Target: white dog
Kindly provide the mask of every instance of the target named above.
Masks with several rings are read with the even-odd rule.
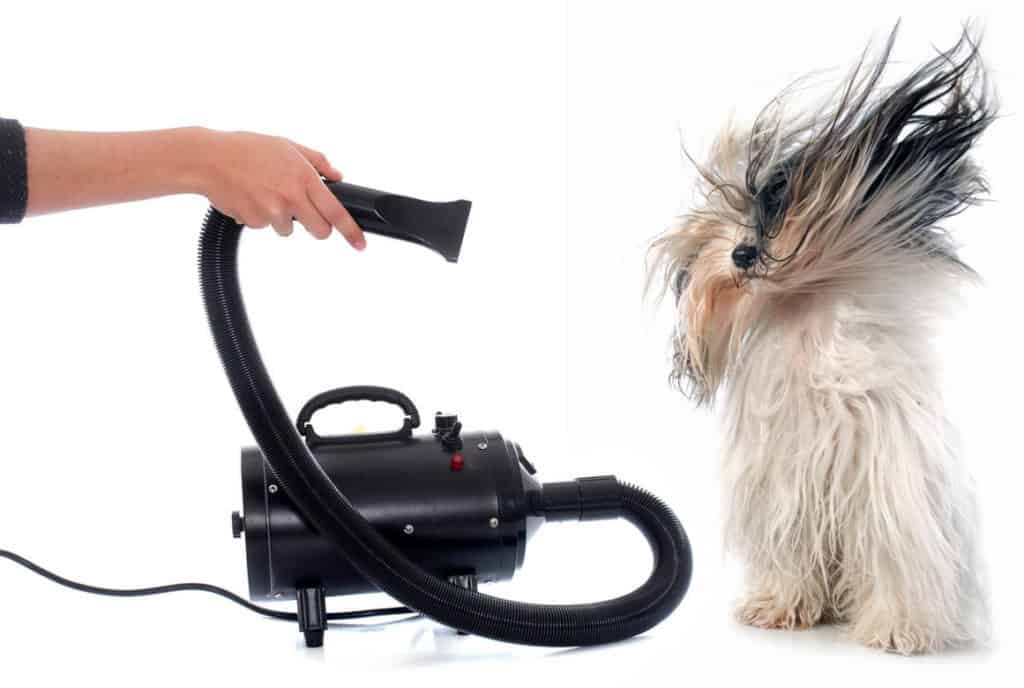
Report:
[[[988,190],[968,151],[996,112],[975,42],[966,30],[958,43],[889,88],[881,83],[896,31],[877,61],[863,58],[826,106],[791,119],[784,111],[785,97],[775,100],[745,132],[730,126],[717,138],[706,164],[700,166],[705,201],[653,244],[653,277],[676,290],[679,314],[674,378],[702,405],[721,395],[725,405],[726,541],[747,567],[748,592],[737,613],[742,621],[763,628],[806,628],[821,622],[843,622],[859,642],[904,653],[931,651],[980,640],[987,631],[987,606],[975,553],[976,521],[974,498],[957,452],[955,433],[944,418],[935,357],[928,340],[934,323],[946,312],[962,281],[974,277],[939,224],[974,203]]]

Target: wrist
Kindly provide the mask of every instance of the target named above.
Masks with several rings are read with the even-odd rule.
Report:
[[[172,130],[173,134],[171,177],[174,181],[176,193],[190,193],[208,196],[214,171],[212,162],[215,158],[211,153],[210,148],[217,132],[203,127],[194,126]]]

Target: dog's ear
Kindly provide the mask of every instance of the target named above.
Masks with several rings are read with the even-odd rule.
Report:
[[[684,394],[699,404],[710,404],[726,373],[733,348],[742,334],[738,328],[748,321],[748,295],[737,278],[731,255],[735,248],[737,228],[719,215],[703,210],[680,218],[676,225],[652,244],[648,275],[650,284],[657,281],[662,292],[671,290],[676,298],[677,325],[673,343],[673,365],[670,379]]]

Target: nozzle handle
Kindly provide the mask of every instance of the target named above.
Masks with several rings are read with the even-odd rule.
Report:
[[[329,182],[327,186],[364,230],[397,239],[419,244],[436,252],[450,262],[457,262],[471,207],[470,201],[431,202],[343,182]]]

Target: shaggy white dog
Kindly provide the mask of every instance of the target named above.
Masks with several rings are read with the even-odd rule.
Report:
[[[929,651],[979,640],[987,633],[987,608],[975,548],[975,502],[957,450],[955,430],[945,421],[930,333],[972,271],[957,258],[955,247],[938,224],[978,200],[987,187],[967,152],[995,115],[975,41],[966,30],[958,43],[891,87],[881,83],[896,31],[876,61],[864,57],[825,107],[789,118],[784,97],[775,100],[745,132],[731,126],[721,133],[701,170],[704,202],[652,245],[652,277],[675,290],[679,312],[674,379],[701,404],[722,395],[725,407],[726,545],[745,562],[749,590],[737,613],[743,622],[766,628],[804,628],[827,621],[844,622],[859,642],[905,653]]]

